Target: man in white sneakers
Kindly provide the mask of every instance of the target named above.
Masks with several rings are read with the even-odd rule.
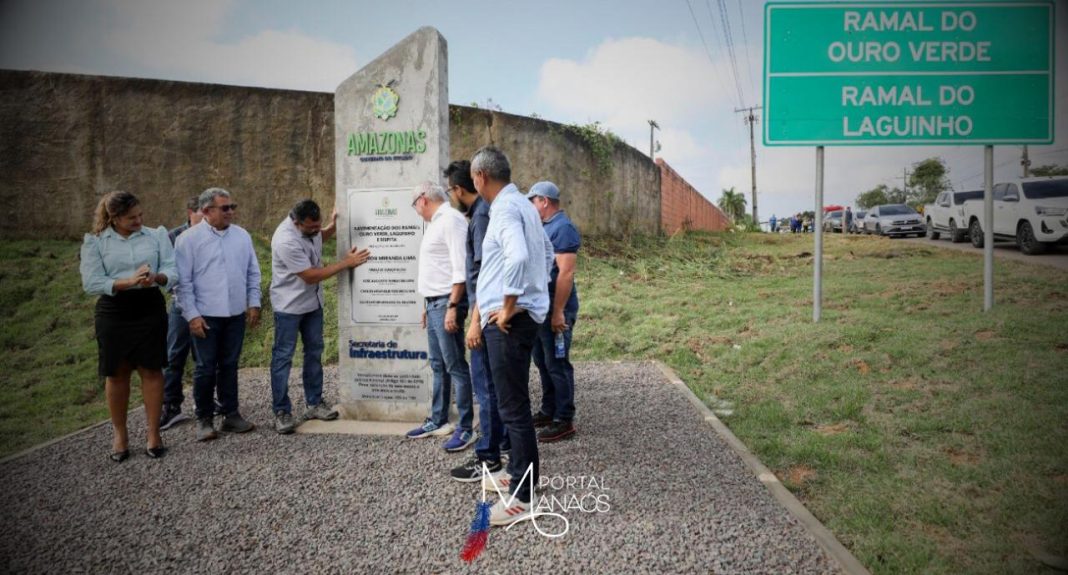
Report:
[[[486,345],[491,375],[497,392],[500,417],[510,438],[511,452],[507,469],[502,471],[498,480],[509,488],[512,497],[502,497],[490,510],[491,525],[507,525],[531,517],[534,489],[539,477],[539,456],[531,409],[529,390],[529,366],[540,323],[545,322],[549,307],[549,272],[553,259],[553,250],[536,210],[511,181],[510,163],[506,155],[496,147],[488,146],[479,150],[471,161],[471,173],[477,193],[490,205],[490,218],[482,248],[482,263],[473,320],[478,322],[482,332],[469,331],[467,344],[473,348]]]

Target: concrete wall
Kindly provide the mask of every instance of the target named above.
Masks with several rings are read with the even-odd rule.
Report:
[[[233,192],[243,227],[268,234],[296,200],[310,196],[329,210],[334,200],[333,94],[139,79],[0,70],[0,197],[11,216],[0,219],[0,238],[33,237],[79,237],[89,228],[92,210],[100,196],[117,188],[133,192],[144,201],[148,224],[173,226],[183,221],[185,199],[214,184]],[[478,147],[493,142],[513,159],[513,178],[522,189],[544,178],[556,182],[562,191],[564,207],[584,234],[670,233],[688,220],[692,229],[720,229],[714,208],[664,163],[659,166],[630,145],[598,137],[591,132],[538,119],[461,106],[450,106],[450,156],[468,159]],[[666,212],[661,216],[662,193],[666,193]],[[661,191],[663,173],[671,176]]]
[[[663,233],[670,235],[682,230],[725,231],[730,228],[730,220],[719,208],[704,197],[667,164],[663,159],[657,158],[656,163],[660,170],[661,188],[661,203],[662,209],[660,226]]]
[[[100,196],[117,188],[132,192],[140,197],[146,211],[146,224],[174,226],[183,220],[185,199],[211,185],[220,185],[234,194],[242,225],[255,230],[271,230],[300,196],[332,205],[334,181],[332,116],[332,94],[328,94],[122,78],[0,71],[0,199],[10,215],[0,219],[0,237],[80,237],[89,228],[92,210]]]

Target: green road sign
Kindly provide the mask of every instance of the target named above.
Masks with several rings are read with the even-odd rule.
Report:
[[[764,145],[831,145],[1048,144],[1053,143],[1054,95],[1054,5],[1052,0],[1009,2],[947,2],[767,3],[765,10],[764,97]]]

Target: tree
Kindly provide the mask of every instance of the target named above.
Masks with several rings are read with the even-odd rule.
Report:
[[[914,204],[924,204],[933,202],[939,193],[951,188],[950,183],[947,177],[948,171],[942,158],[935,157],[927,159],[913,165],[913,171],[909,178],[910,189],[907,195],[907,200]]]
[[[718,205],[733,222],[737,223],[746,210],[746,200],[743,193],[736,192],[733,186],[729,189],[723,189]]]
[[[1068,175],[1068,166],[1052,165],[1041,165],[1030,170],[1031,176],[1055,176]]]

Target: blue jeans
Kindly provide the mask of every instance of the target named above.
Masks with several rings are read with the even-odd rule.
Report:
[[[497,405],[498,401],[495,385],[492,380],[488,354],[485,345],[472,351],[470,364],[472,385],[479,404],[480,432],[480,437],[475,446],[476,457],[481,461],[500,461],[502,440],[504,439],[504,428]]]
[[[511,448],[508,470],[513,486],[513,492],[520,501],[531,502],[532,488],[539,481],[539,456],[531,409],[529,390],[529,370],[532,351],[536,342],[538,325],[525,310],[521,310],[511,319],[509,334],[502,333],[495,324],[488,324],[483,332],[491,373],[498,395],[498,407],[501,419],[510,438]],[[531,483],[520,483],[528,469],[532,469]]]
[[[565,354],[563,358],[555,358],[555,334],[552,330],[550,318],[541,324],[538,330],[538,342],[534,345],[533,360],[539,371],[542,390],[542,399],[541,412],[552,417],[555,422],[571,422],[575,414],[574,397],[574,371],[570,359],[570,352],[572,337],[576,316],[565,312],[565,321],[569,327],[564,333]]]
[[[274,311],[275,328],[271,364],[272,409],[275,413],[280,412],[291,413],[292,407],[288,394],[288,382],[297,342],[298,332],[303,343],[303,364],[302,379],[306,404],[311,408],[322,402],[323,374],[321,359],[324,348],[323,330],[324,324],[323,311],[321,307],[314,311],[303,314],[291,314]]]
[[[164,370],[164,404],[180,407],[184,400],[182,384],[186,363],[191,347],[190,335],[188,323],[181,314],[181,310],[176,302],[172,302],[168,320],[167,347],[168,351],[167,364]]]
[[[447,333],[444,325],[448,302],[448,297],[441,297],[426,304],[429,359],[433,374],[433,391],[431,421],[440,426],[448,423],[451,387],[455,387],[456,403],[460,419],[460,428],[471,432],[473,424],[473,405],[470,369],[465,358],[465,349],[463,324],[468,311],[466,303],[456,308],[456,321],[461,327],[454,333]]]
[[[216,393],[224,415],[228,416],[238,412],[238,384],[237,371],[244,338],[246,323],[245,313],[230,317],[203,317],[208,327],[205,338],[191,337],[195,361],[193,394],[195,403],[195,413],[198,418],[211,417],[214,413],[214,397]]]

